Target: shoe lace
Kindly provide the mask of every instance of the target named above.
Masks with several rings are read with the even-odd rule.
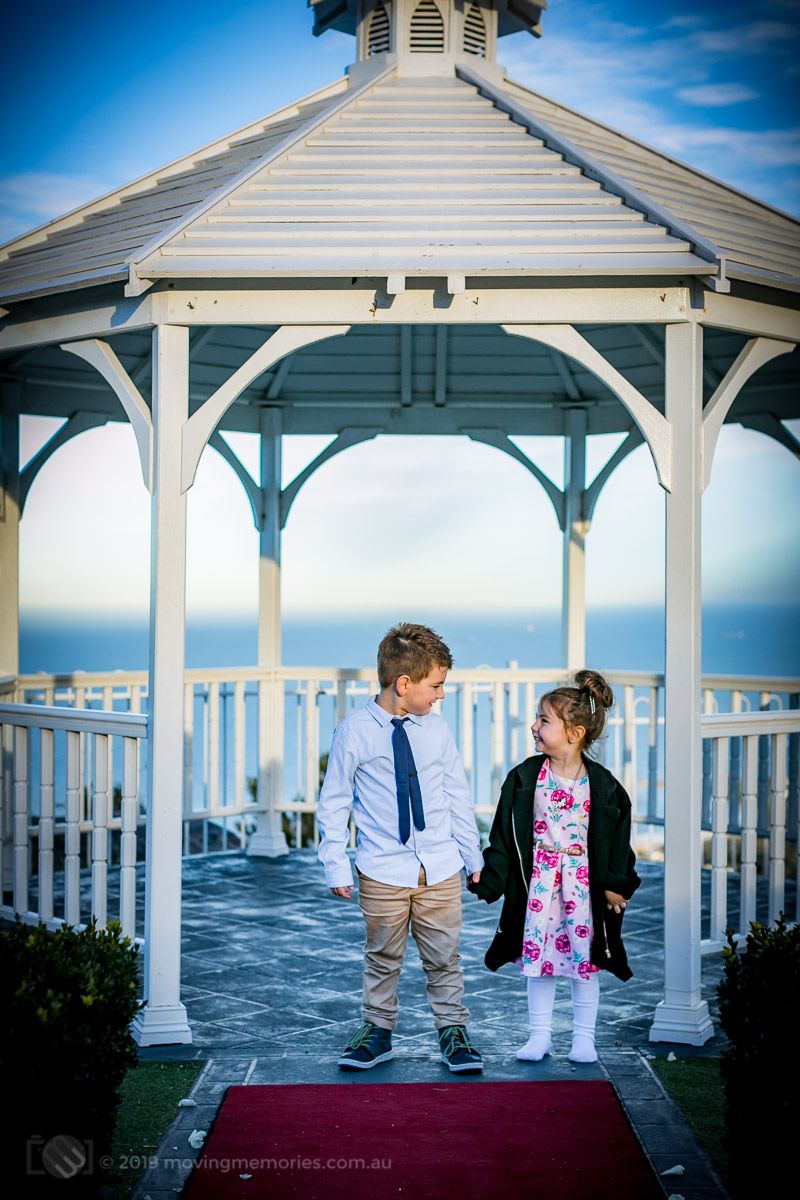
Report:
[[[371,1023],[365,1023],[354,1035],[348,1044],[348,1049],[358,1049],[368,1041],[372,1034],[374,1027]]]
[[[473,1049],[466,1031],[462,1026],[451,1026],[446,1029],[444,1033],[442,1050],[448,1058],[458,1049],[464,1049],[472,1053]]]

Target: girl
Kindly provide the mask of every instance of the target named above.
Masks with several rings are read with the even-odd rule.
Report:
[[[595,671],[578,671],[574,687],[559,687],[542,697],[532,730],[537,753],[512,769],[503,785],[479,882],[467,886],[488,903],[505,897],[497,932],[484,960],[493,972],[507,962],[518,961],[527,980],[530,1038],[517,1053],[518,1060],[539,1061],[550,1053],[556,976],[565,976],[571,980],[574,1019],[570,1061],[582,1063],[596,1062],[595,1028],[599,999],[598,969],[607,969],[623,981],[631,977],[621,937],[622,912],[641,881],[634,870],[635,857],[630,845],[631,805],[628,795],[607,769],[585,755],[604,729],[607,710],[613,706],[614,696],[605,678]]]

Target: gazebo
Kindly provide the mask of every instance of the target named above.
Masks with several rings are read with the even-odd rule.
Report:
[[[315,35],[334,29],[356,36],[356,61],[331,85],[8,244],[0,250],[2,462],[0,669],[12,701],[18,672],[18,522],[32,481],[53,453],[71,437],[105,422],[128,419],[136,436],[144,484],[152,496],[151,627],[147,716],[117,718],[108,729],[148,744],[145,953],[147,1004],[136,1024],[141,1044],[189,1041],[191,1034],[179,993],[181,806],[184,793],[184,611],[187,495],[207,444],[225,456],[247,491],[260,537],[259,664],[266,680],[259,717],[272,747],[257,780],[259,823],[248,848],[252,854],[285,854],[275,798],[281,775],[274,748],[282,727],[280,667],[280,534],[297,492],[324,461],[353,445],[384,434],[459,434],[493,446],[520,461],[546,489],[563,535],[564,665],[579,668],[585,657],[584,545],[601,488],[630,451],[646,442],[666,501],[665,993],[653,1020],[652,1039],[700,1045],[713,1033],[700,982],[701,753],[700,598],[701,501],[722,423],[737,422],[800,449],[782,422],[800,415],[798,380],[800,222],[509,79],[496,58],[499,38],[525,30],[538,37],[544,4],[523,0],[311,0]],[[15,897],[1,912],[27,912],[28,811],[22,728],[69,728],[63,709],[9,704],[0,708],[0,725],[14,731],[4,781],[4,876]],[[281,489],[281,437],[299,433],[330,434],[332,442],[288,487]],[[510,439],[532,434],[565,438],[565,484],[561,489]],[[17,425],[21,414],[58,416],[65,424],[20,474]],[[261,438],[261,478],[252,478],[220,431],[256,432]],[[594,480],[586,479],[586,438],[602,432],[624,439]],[[775,796],[786,806],[779,763]]]

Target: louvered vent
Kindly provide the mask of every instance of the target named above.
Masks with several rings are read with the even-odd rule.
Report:
[[[464,51],[481,58],[485,58],[487,51],[487,33],[482,11],[477,5],[473,4],[466,15],[464,23]]]
[[[390,26],[387,11],[383,4],[379,4],[372,13],[368,29],[368,57],[390,51]]]
[[[433,0],[421,0],[414,12],[411,19],[410,32],[410,49],[412,53],[444,53],[444,22],[439,9]]]

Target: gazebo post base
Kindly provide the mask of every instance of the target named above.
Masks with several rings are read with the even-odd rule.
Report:
[[[172,1005],[152,1006],[148,1005],[137,1014],[131,1025],[131,1033],[138,1046],[147,1046],[181,1044],[191,1044],[192,1036],[185,1007],[182,1003]]]
[[[285,836],[281,830],[271,828],[268,820],[262,822],[260,817],[259,824],[248,842],[247,851],[247,856],[274,858],[285,856],[290,852]]]
[[[666,1001],[661,1001],[656,1006],[654,1020],[649,1033],[649,1042],[672,1042],[687,1045],[702,1046],[714,1036],[714,1028],[706,1001],[701,1001],[693,1005],[670,1004]]]

